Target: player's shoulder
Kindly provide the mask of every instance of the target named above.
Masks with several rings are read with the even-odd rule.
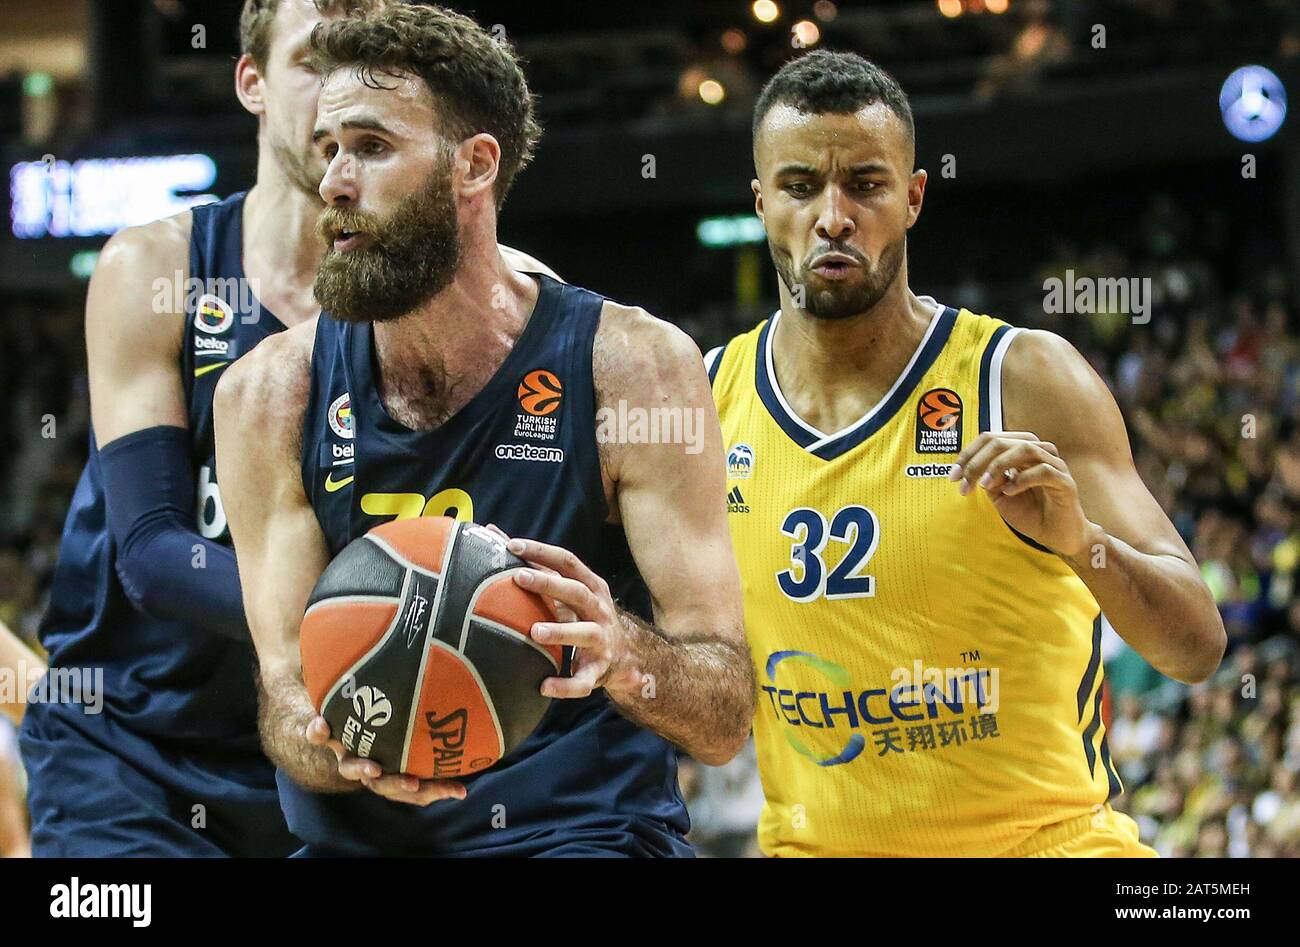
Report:
[[[1008,429],[1028,430],[1050,439],[1072,436],[1071,431],[1084,438],[1104,413],[1116,412],[1114,400],[1106,384],[1084,356],[1065,338],[1048,330],[1019,329],[1009,341],[1001,366],[1004,416]]]
[[[1099,379],[1081,353],[1067,340],[1054,332],[1038,329],[1020,328],[1008,342],[1002,365],[1003,384],[1033,391],[1072,391],[1081,392],[1093,388]]]
[[[125,228],[112,235],[102,249],[96,264],[95,277],[102,281],[104,277],[126,278],[134,282],[143,280],[147,288],[156,277],[174,278],[178,268],[182,270],[187,266],[193,221],[192,211],[186,211],[145,224]]]
[[[310,392],[311,364],[318,318],[316,317],[265,338],[247,353],[226,368],[216,388],[215,403],[217,412],[226,417],[235,417],[242,426],[251,425],[273,431],[285,426],[294,426],[300,421]]]
[[[525,252],[503,244],[499,244],[499,251],[509,267],[517,272],[533,274],[542,274],[562,283],[566,282],[554,270],[540,260]]]
[[[704,367],[713,392],[714,400],[721,412],[737,397],[743,398],[753,392],[754,365],[763,331],[773,322],[770,317],[760,321],[751,328],[732,337],[722,344],[709,348],[704,355]]]
[[[604,390],[647,384],[657,387],[679,383],[689,374],[698,373],[701,357],[699,347],[685,331],[637,306],[631,306],[604,299],[601,306],[600,319],[593,345],[593,371],[598,388]]]

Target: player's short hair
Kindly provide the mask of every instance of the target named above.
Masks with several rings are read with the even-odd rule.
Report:
[[[497,39],[468,17],[434,5],[386,5],[372,15],[319,24],[312,33],[313,64],[324,77],[341,68],[353,68],[367,86],[384,88],[377,77],[408,73],[421,77],[435,97],[446,134],[461,141],[481,132],[493,135],[502,147],[495,191],[497,207],[501,206],[518,173],[530,162],[542,131],[534,115],[534,101],[518,57],[504,39]]]
[[[854,53],[817,50],[787,62],[765,85],[756,103],[753,116],[752,131],[755,143],[763,119],[776,105],[788,105],[802,112],[812,114],[849,114],[880,101],[904,123],[909,142],[915,145],[915,127],[908,97],[894,78],[874,63]]]
[[[241,53],[249,55],[261,71],[266,68],[272,42],[274,21],[282,0],[245,0],[239,22],[239,36]],[[316,8],[322,15],[339,13],[348,14],[369,12],[395,0],[312,0]]]

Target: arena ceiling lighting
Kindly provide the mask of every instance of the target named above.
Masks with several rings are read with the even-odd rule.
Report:
[[[1265,66],[1247,65],[1236,70],[1227,77],[1220,91],[1219,102],[1225,126],[1232,135],[1242,141],[1253,143],[1269,139],[1279,130],[1285,118],[1287,107],[1286,91],[1281,79]]]
[[[204,191],[215,183],[217,172],[215,161],[205,154],[79,160],[74,162],[53,159],[15,164],[10,173],[12,233],[22,239],[49,237],[86,237],[108,235],[126,227],[150,222],[217,199]]]

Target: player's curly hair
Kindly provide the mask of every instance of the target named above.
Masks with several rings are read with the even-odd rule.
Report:
[[[880,101],[904,123],[909,141],[915,144],[915,128],[908,98],[895,79],[877,65],[854,53],[817,50],[787,62],[765,85],[755,105],[752,128],[755,141],[761,123],[771,109],[780,104],[789,105],[802,112],[813,114],[848,114]]]
[[[391,5],[365,17],[318,24],[312,35],[313,65],[324,77],[341,68],[353,68],[367,86],[385,88],[379,77],[406,73],[422,77],[437,101],[445,134],[459,141],[480,133],[490,133],[501,145],[500,165],[495,186],[496,203],[499,209],[518,173],[530,162],[542,131],[534,115],[534,102],[518,57],[504,39],[497,39],[468,17],[433,5]]]
[[[239,36],[241,53],[250,55],[260,70],[266,69],[272,42],[274,21],[282,0],[245,0],[239,22]],[[347,15],[370,12],[393,0],[313,0],[316,9],[322,14],[341,13]]]

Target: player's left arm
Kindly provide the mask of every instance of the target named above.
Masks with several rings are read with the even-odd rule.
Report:
[[[651,594],[655,621],[652,625],[616,606],[607,583],[568,551],[529,540],[511,540],[511,550],[544,569],[522,573],[516,581],[557,601],[565,621],[535,625],[533,635],[543,642],[577,647],[573,677],[546,679],[542,691],[552,697],[582,698],[601,686],[626,716],[673,742],[701,762],[717,766],[731,759],[746,742],[753,717],[755,688],[752,666],[744,635],[741,585],[726,520],[725,483],[721,431],[698,349],[685,333],[638,310],[607,304],[595,345],[594,371],[600,406],[614,406],[624,399],[630,411],[643,408],[681,412],[680,432],[694,434],[689,443],[602,443],[605,472],[616,485],[617,508],[632,554]]]
[[[1136,471],[1122,414],[1102,379],[1067,341],[1046,331],[1024,332],[1010,343],[1003,365],[1004,434],[983,433],[958,455],[954,478],[960,476],[963,493],[984,488],[1010,526],[1061,556],[1087,585],[1116,631],[1160,672],[1181,682],[1196,683],[1207,679],[1218,667],[1227,643],[1222,619],[1191,553]]]

